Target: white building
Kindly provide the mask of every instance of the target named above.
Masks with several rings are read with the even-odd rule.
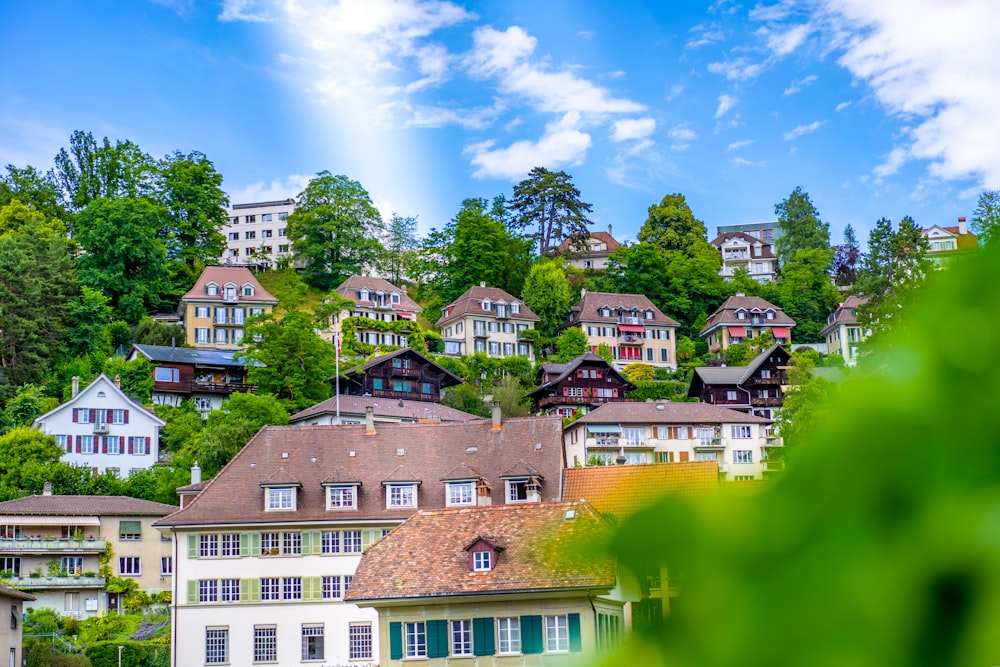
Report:
[[[565,428],[564,436],[567,466],[664,463],[695,461],[715,461],[727,482],[761,479],[765,472],[780,468],[778,461],[770,461],[769,450],[782,445],[780,439],[769,435],[771,420],[742,412],[700,403],[649,402],[639,403],[606,403]]]
[[[742,269],[754,280],[765,284],[775,281],[777,273],[777,260],[773,241],[764,241],[745,232],[733,231],[720,235],[710,243],[719,250],[722,258],[722,266],[719,273],[726,280],[730,280],[738,269]]]
[[[521,301],[499,288],[486,287],[484,283],[471,287],[453,302],[443,308],[441,317],[434,326],[441,332],[445,356],[464,356],[480,352],[494,358],[524,356],[534,363],[533,329],[539,318]]]
[[[290,242],[286,235],[287,217],[294,211],[295,199],[286,200],[232,205],[229,211],[229,223],[221,230],[226,238],[226,249],[219,262],[229,265],[251,265],[273,268],[282,257],[291,256]]]
[[[55,437],[58,444],[65,452],[62,459],[69,464],[92,468],[97,472],[113,471],[120,476],[126,476],[136,471],[149,468],[159,460],[159,431],[166,423],[128,397],[106,375],[102,374],[81,391],[77,392],[78,380],[74,377],[74,396],[70,400],[36,419],[32,426]]]

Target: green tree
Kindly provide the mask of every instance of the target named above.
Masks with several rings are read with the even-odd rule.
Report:
[[[42,174],[32,166],[21,168],[8,164],[6,174],[0,177],[0,207],[5,206],[15,200],[19,201],[40,213],[46,218],[55,218],[65,221],[69,215],[60,202],[60,191],[53,173]]]
[[[558,354],[558,360],[561,362],[568,362],[584,354],[590,349],[587,337],[581,328],[577,327],[569,327],[556,339],[556,347]]]
[[[120,388],[128,396],[135,397],[141,402],[145,403],[150,401],[152,391],[154,386],[153,371],[153,366],[146,357],[138,356],[133,360],[127,360],[123,357],[113,357],[106,362],[103,371],[105,375],[113,380],[118,377],[120,384]]]
[[[28,233],[43,235],[47,237],[56,236],[64,236],[68,233],[66,226],[62,220],[54,217],[48,217],[42,212],[15,199],[0,206],[0,236]]]
[[[185,452],[190,459],[197,460],[206,478],[212,477],[241,450],[260,429],[267,425],[286,425],[290,414],[274,396],[266,394],[238,393],[232,395],[222,408],[209,413],[204,429],[197,438]]]
[[[831,250],[811,249],[798,251],[794,262],[787,263],[782,270],[782,278],[776,286],[782,308],[786,314],[796,321],[795,338],[798,342],[807,342],[812,343],[823,342],[821,332],[825,325],[827,316],[835,310],[840,300],[840,296],[836,287],[831,283],[827,268],[830,264]]]
[[[833,269],[836,285],[841,286],[853,285],[857,279],[857,267],[860,256],[860,247],[852,226],[848,224],[844,231],[844,243],[836,247],[833,263]]]
[[[143,317],[132,331],[132,338],[135,344],[166,346],[183,346],[185,339],[183,328],[178,324],[171,324],[155,320],[151,317]]]
[[[71,136],[69,149],[61,148],[55,159],[55,180],[60,188],[67,207],[74,211],[82,210],[95,200],[101,198],[136,198],[146,196],[153,191],[157,168],[155,160],[130,141],[117,141],[113,146],[106,136],[99,145],[92,134],[77,130]]]
[[[753,351],[747,342],[730,344],[722,353],[726,361],[726,365],[731,366],[746,366],[754,357]]]
[[[7,495],[12,490],[16,491],[27,490],[25,477],[41,466],[47,466],[58,462],[64,451],[56,444],[55,437],[41,432],[28,426],[20,426],[0,436],[0,494]]]
[[[186,155],[177,150],[158,164],[159,177],[156,198],[168,212],[167,224],[159,230],[159,236],[165,244],[168,259],[181,261],[191,267],[217,261],[224,251],[226,242],[220,230],[227,222],[228,198],[221,188],[223,178],[204,154],[194,151]]]
[[[690,337],[684,336],[678,336],[676,343],[676,354],[678,362],[686,362],[691,360],[695,357],[696,351],[695,343]]]
[[[160,439],[161,448],[170,453],[178,453],[187,445],[193,444],[201,432],[204,426],[204,421],[200,413],[195,410],[190,400],[184,402],[178,407],[162,405],[155,406],[155,414],[165,422]]]
[[[1000,240],[1000,190],[987,190],[980,193],[972,216],[971,227],[972,231],[977,234],[981,245],[992,245]]]
[[[775,249],[781,267],[794,260],[797,252],[801,250],[827,250],[829,246],[829,225],[821,221],[818,211],[811,201],[808,194],[799,186],[784,200],[775,205],[775,213],[778,217],[781,234],[775,243]]]
[[[111,321],[113,314],[109,298],[99,291],[83,285],[80,294],[72,301],[68,315],[70,353],[74,356],[83,356],[99,352],[110,355],[110,345],[105,333],[105,329]]]
[[[485,402],[476,387],[471,384],[463,384],[448,388],[442,399],[442,404],[455,409],[482,417],[487,418],[491,416],[491,408]]]
[[[156,230],[164,228],[167,224],[168,213],[165,208],[146,199],[119,198],[95,200],[77,215],[77,238],[86,252],[78,258],[80,281],[110,297],[112,307],[119,317],[131,323],[136,323],[145,315],[161,306],[163,292],[168,289],[164,274],[166,262],[166,248],[162,240],[156,238]]]
[[[614,362],[614,357],[612,351],[610,347],[607,343],[601,342],[597,347],[595,354],[599,357],[603,359],[610,364]]]
[[[707,242],[707,229],[704,222],[696,218],[682,194],[677,193],[664,196],[660,203],[651,205],[648,210],[648,217],[637,236],[640,243],[648,243],[666,251],[676,250],[691,255]]]
[[[42,388],[29,383],[20,387],[12,398],[8,400],[4,410],[9,423],[15,427],[31,426],[35,419],[57,405],[57,401],[46,397]]]
[[[383,264],[386,271],[388,280],[394,284],[398,284],[405,278],[411,278],[416,261],[419,243],[417,236],[417,220],[416,216],[403,217],[394,213],[386,226],[385,236],[383,244]]]
[[[526,397],[524,389],[514,375],[504,375],[492,390],[493,401],[499,404],[503,417],[508,418],[527,416],[530,412],[530,400]]]
[[[625,366],[622,373],[630,382],[636,383],[644,381],[653,381],[655,376],[654,367],[648,364],[642,363],[632,363]]]
[[[541,319],[536,327],[544,336],[552,338],[566,319],[572,306],[570,286],[564,270],[562,260],[551,260],[541,259],[533,264],[525,280],[523,292],[524,303]]]
[[[539,256],[544,256],[548,250],[556,247],[567,238],[574,242],[579,241],[589,236],[588,226],[593,222],[586,216],[592,212],[592,205],[582,201],[580,192],[572,183],[572,178],[563,171],[552,172],[543,167],[535,167],[529,173],[528,177],[515,185],[512,199],[508,207],[512,213],[511,228],[523,234],[528,229],[535,230],[524,235],[537,244]]]
[[[307,283],[319,289],[330,291],[352,275],[362,273],[363,268],[377,263],[381,251],[379,241],[384,229],[384,224],[368,193],[361,184],[342,175],[335,176],[323,170],[309,183],[304,191],[299,194],[295,210],[288,218],[287,235],[292,241],[296,259],[302,262]]]

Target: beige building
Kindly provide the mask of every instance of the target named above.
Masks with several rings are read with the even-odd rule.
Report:
[[[572,308],[565,328],[578,327],[585,333],[591,350],[595,352],[602,343],[607,344],[612,352],[615,367],[619,369],[631,363],[645,363],[653,366],[676,369],[676,333],[679,323],[662,313],[645,295],[590,292],[583,289],[580,302]]]
[[[101,573],[103,555],[109,546],[112,556],[107,563],[113,575],[134,579],[142,591],[153,592],[170,590],[173,570],[171,540],[152,526],[153,522],[176,510],[174,506],[121,496],[79,496],[53,495],[46,484],[46,490],[41,496],[31,496],[0,503],[0,568],[3,578],[11,585],[29,592],[37,598],[29,607],[52,608],[61,614],[78,618],[92,617],[118,607],[116,595],[105,591],[106,578]]]
[[[591,232],[586,238],[579,240],[566,239],[559,245],[554,254],[564,257],[568,265],[580,269],[604,270],[607,266],[609,255],[619,248],[619,244],[612,236],[612,229],[609,224],[608,232]]]
[[[773,241],[765,241],[741,231],[733,231],[718,235],[710,244],[720,250],[722,261],[720,273],[724,280],[730,280],[738,269],[742,269],[753,279],[765,284],[776,280],[777,262]]]
[[[247,319],[256,315],[269,313],[278,302],[276,298],[263,288],[250,270],[244,267],[231,267],[211,266],[205,268],[193,287],[181,298],[179,309],[183,318],[186,341],[191,347],[218,349],[234,349],[243,347],[244,327]]]
[[[7,653],[10,667],[15,667],[23,664],[22,659],[23,632],[22,628],[23,606],[25,602],[33,602],[36,598],[32,595],[4,586],[0,586],[0,603],[5,609],[9,604],[10,612],[10,622],[0,624],[0,650]]]
[[[835,312],[828,316],[826,325],[821,333],[826,342],[829,353],[841,355],[847,365],[851,366],[856,365],[860,346],[867,336],[857,319],[856,309],[868,302],[868,298],[853,296],[849,296],[838,307]]]
[[[229,210],[229,223],[221,230],[226,238],[226,249],[219,262],[228,265],[250,265],[258,267],[274,268],[282,257],[291,257],[291,242],[286,235],[287,219],[295,207],[295,199],[255,203],[235,204]]]
[[[523,333],[533,329],[539,318],[520,300],[499,288],[486,287],[484,283],[470,288],[455,301],[444,308],[441,317],[435,325],[442,335],[444,354],[451,356],[465,356],[479,352],[495,358],[523,356],[534,362],[533,338]]]
[[[396,322],[406,322],[416,329],[416,318],[423,309],[408,295],[406,290],[378,277],[353,275],[335,289],[337,294],[353,302],[353,307],[332,317],[331,327],[320,334],[327,340],[332,340],[341,332],[343,320],[347,318],[365,318],[355,320],[354,335],[356,341],[386,350],[408,345],[408,326],[390,324]]]
[[[787,347],[791,346],[791,331],[797,323],[776,306],[759,297],[747,296],[741,292],[737,292],[714,311],[699,335],[705,340],[711,353],[718,354],[734,344],[743,343],[758,337],[764,332],[770,332],[773,342]]]

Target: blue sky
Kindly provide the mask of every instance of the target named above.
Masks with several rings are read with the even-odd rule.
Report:
[[[713,236],[717,225],[774,219],[773,206],[800,185],[809,193],[838,244],[846,224],[853,224],[863,242],[877,218],[912,215],[920,225],[955,224],[956,216],[971,216],[979,191],[1000,188],[1000,47],[994,33],[1000,22],[1000,4],[989,0],[807,0],[796,2],[605,2],[517,0],[496,3],[431,0],[312,0],[203,2],[194,0],[5,2],[0,9],[7,63],[0,71],[0,161],[46,169],[75,128],[113,139],[129,139],[157,157],[176,149],[203,151],[215,164],[234,204],[293,196],[321,169],[359,180],[382,212],[418,216],[422,231],[445,224],[465,198],[506,194],[534,165],[566,170],[594,209],[595,231],[613,225],[616,238],[634,238],[653,202],[680,191]]]

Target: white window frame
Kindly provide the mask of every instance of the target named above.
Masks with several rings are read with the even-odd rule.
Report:
[[[413,658],[427,658],[427,650],[426,624],[422,621],[404,622],[404,657],[408,659]]]
[[[373,640],[371,623],[349,623],[348,634],[349,660],[371,660]]]
[[[472,625],[471,620],[465,619],[452,620],[450,624],[451,648],[451,654],[456,657],[461,656],[465,657],[474,655],[472,641]]]
[[[386,505],[387,509],[400,508],[417,508],[417,484],[388,484],[386,490]]]
[[[749,425],[731,425],[731,437],[734,439],[748,439],[752,438],[752,427]]]
[[[487,550],[473,552],[473,571],[479,572],[483,572],[492,570],[492,553]]]
[[[460,506],[469,506],[475,504],[475,486],[473,481],[455,481],[447,483],[447,501],[446,505],[449,507]]]
[[[327,487],[327,509],[333,510],[356,509],[357,507],[356,501],[357,497],[355,485],[350,485],[334,486],[332,485]]]
[[[229,630],[228,626],[221,627],[215,626],[207,626],[205,629],[206,633],[205,644],[205,664],[225,664],[229,662]]]
[[[277,662],[277,629],[275,625],[254,625],[254,640],[253,663],[270,663]]]
[[[140,556],[121,556],[119,559],[119,576],[141,576],[142,573],[141,560]]]
[[[753,450],[733,450],[733,464],[753,464]]]
[[[569,637],[568,616],[564,615],[544,616],[544,651],[547,653],[569,653]]]
[[[521,653],[521,640],[519,624],[519,618],[515,617],[503,617],[497,619],[497,651],[499,655],[516,655]]]
[[[303,662],[312,661],[321,661],[325,660],[325,626],[321,623],[310,623],[301,625],[302,639],[302,654],[301,658]]]
[[[296,496],[294,487],[290,486],[266,487],[266,511],[294,511],[296,508]]]

